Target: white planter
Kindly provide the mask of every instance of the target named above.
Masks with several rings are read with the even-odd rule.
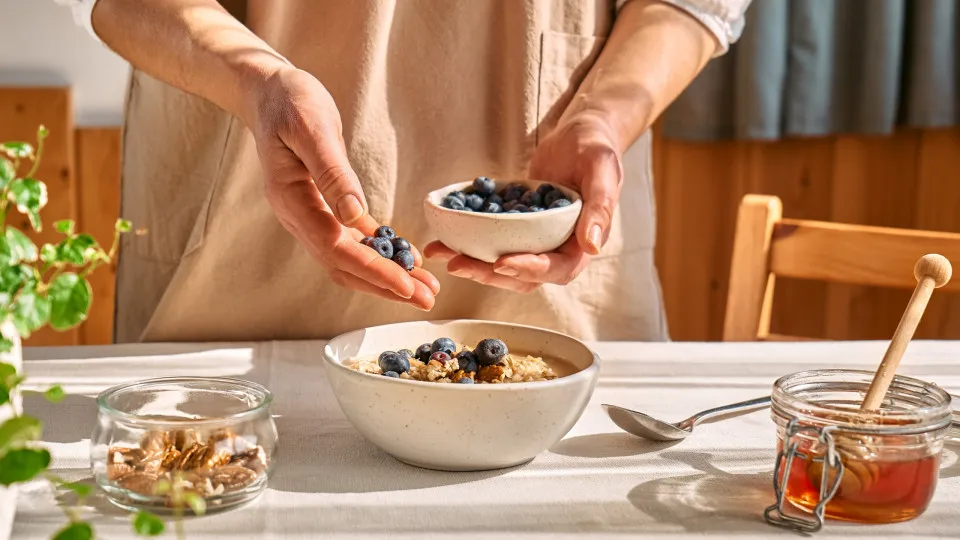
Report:
[[[17,493],[16,487],[6,488],[0,486],[0,540],[8,540],[11,536],[16,505]],[[11,364],[15,366],[19,373],[22,369],[22,350],[20,341],[18,336],[14,341],[14,348],[9,352],[0,354],[0,362]],[[0,407],[0,424],[12,415],[12,411],[8,404]],[[0,326],[5,337],[16,336],[16,332],[11,324],[7,322]],[[15,408],[19,411],[22,406],[22,398],[18,392],[12,398]]]

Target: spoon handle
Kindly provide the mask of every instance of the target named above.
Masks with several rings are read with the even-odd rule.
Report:
[[[771,396],[762,397],[717,407],[700,412],[693,416],[679,423],[679,427],[683,429],[688,429],[693,427],[708,418],[718,415],[735,411],[742,410],[766,407],[771,403]]]

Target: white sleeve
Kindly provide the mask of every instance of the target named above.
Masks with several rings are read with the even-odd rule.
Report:
[[[727,52],[731,44],[737,41],[742,33],[745,22],[745,13],[752,0],[660,0],[684,10],[704,25],[716,38],[720,46],[714,56],[719,56]],[[617,0],[617,10],[631,0]]]
[[[85,28],[91,36],[100,41],[93,29],[92,24],[92,12],[97,0],[55,0],[58,4],[72,8],[74,20],[77,25]]]

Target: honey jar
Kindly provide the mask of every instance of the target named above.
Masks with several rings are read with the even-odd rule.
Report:
[[[951,396],[936,385],[905,376],[896,376],[879,409],[866,412],[859,409],[875,373],[869,371],[836,369],[804,371],[781,377],[773,386],[771,414],[777,428],[778,450],[773,479],[776,502],[765,510],[765,519],[770,524],[804,532],[815,532],[823,526],[824,519],[876,524],[911,520],[924,512],[935,492],[943,443],[951,422]]]

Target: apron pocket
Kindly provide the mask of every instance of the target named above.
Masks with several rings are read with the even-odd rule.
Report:
[[[541,61],[538,88],[537,117],[537,143],[552,130],[560,117],[571,101],[575,93],[599,55],[606,40],[604,36],[589,36],[547,31],[541,35]]]

